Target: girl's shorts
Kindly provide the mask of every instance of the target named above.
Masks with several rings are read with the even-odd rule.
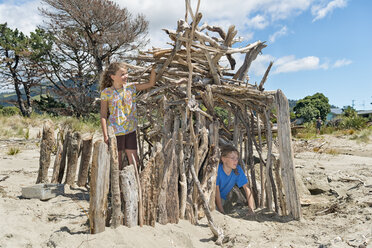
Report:
[[[137,150],[137,146],[136,131],[134,131],[130,133],[129,134],[116,136],[117,141],[117,145],[118,151],[123,151],[128,149],[131,150]]]

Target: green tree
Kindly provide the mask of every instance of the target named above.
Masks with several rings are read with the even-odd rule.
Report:
[[[296,105],[293,110],[298,118],[304,118],[304,121],[307,122],[311,121],[315,119],[320,116],[323,120],[325,120],[327,115],[330,111],[330,106],[328,98],[326,97],[321,93],[317,93],[311,96],[307,96],[301,100],[297,101]]]
[[[38,29],[31,33],[30,37],[25,35],[17,29],[13,30],[7,26],[7,22],[3,24],[0,24],[0,79],[8,84],[12,85],[16,93],[18,106],[23,116],[30,116],[32,111],[31,100],[31,93],[32,87],[39,84],[43,79],[43,75],[39,69],[37,64],[40,59],[52,46],[45,40],[44,32]]]

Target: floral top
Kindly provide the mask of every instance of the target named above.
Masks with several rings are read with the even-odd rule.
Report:
[[[108,107],[109,113],[108,124],[113,127],[116,136],[123,135],[130,133],[136,130],[137,122],[137,114],[135,96],[136,98],[136,89],[135,84],[125,84],[122,89],[117,90],[112,87],[106,88],[101,92],[101,101],[108,101]]]

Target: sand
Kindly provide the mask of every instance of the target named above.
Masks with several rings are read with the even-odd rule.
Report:
[[[303,219],[296,221],[257,209],[255,216],[246,216],[246,206],[235,205],[229,214],[223,215],[215,211],[212,214],[217,224],[222,227],[227,237],[222,247],[372,247],[372,143],[359,143],[346,136],[337,137],[331,136],[321,136],[320,138],[308,141],[294,141],[296,171],[300,182],[299,188],[302,205]],[[105,232],[94,235],[89,234],[88,219],[87,215],[89,204],[88,200],[89,193],[82,188],[67,190],[64,195],[45,201],[34,199],[22,199],[20,188],[35,185],[39,163],[39,154],[38,139],[31,136],[29,140],[19,139],[0,140],[0,247],[216,247],[212,234],[206,223],[206,219],[201,219],[197,225],[192,225],[187,221],[181,220],[178,224],[156,225],[155,228],[149,226],[129,228],[122,226],[116,229],[106,228]],[[11,146],[20,148],[20,153],[16,155],[6,155]]]

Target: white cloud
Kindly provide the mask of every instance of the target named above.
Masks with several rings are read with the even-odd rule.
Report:
[[[263,29],[269,25],[269,23],[265,16],[261,15],[257,15],[251,19],[247,21],[247,25],[256,29]]]
[[[306,70],[313,70],[321,68],[320,61],[319,57],[314,56],[310,56],[298,59],[296,59],[294,55],[289,55],[291,56],[286,56],[278,59],[274,62],[275,64],[275,69],[273,73],[277,74],[279,73],[294,72]]]
[[[329,69],[329,63],[326,58],[322,63],[319,58],[315,56],[309,56],[301,58],[297,58],[293,55],[286,56],[277,58],[271,55],[259,55],[255,61],[253,61],[251,66],[250,71],[254,75],[258,77],[263,76],[271,60],[274,62],[273,67],[271,70],[270,74],[290,73],[294,72],[310,70],[317,70],[321,69],[325,70]]]
[[[346,66],[352,63],[352,61],[347,59],[340,59],[342,60],[338,60],[334,63],[333,68],[337,68],[341,67]]]
[[[313,23],[314,22],[323,18],[326,16],[328,15],[326,14],[332,13],[333,10],[337,8],[343,8],[347,6],[347,0],[334,0],[332,1],[331,1],[327,4],[325,6],[323,5],[314,5],[311,10],[312,12],[312,14],[316,17],[313,19]]]
[[[218,25],[227,30],[229,26],[233,24],[239,32],[238,35],[243,37],[247,36],[248,29],[263,29],[277,21],[296,16],[309,8],[313,0],[283,0],[279,1],[275,0],[252,0],[244,2],[240,0],[201,0],[199,11],[204,15],[201,23],[206,22],[211,25]],[[185,13],[185,1],[159,0],[155,1],[151,0],[138,0],[134,1],[124,0],[115,0],[122,7],[127,7],[133,13],[143,13],[150,22],[150,39],[160,41],[159,35],[165,37],[161,30],[163,28],[176,28],[176,23],[178,19],[184,19]],[[196,0],[190,1],[195,12],[197,2]],[[156,47],[162,44],[155,43]]]
[[[25,34],[29,34],[30,32],[35,30],[36,26],[42,24],[42,18],[39,14],[37,9],[40,5],[40,1],[36,0],[32,1],[27,1],[16,4],[15,1],[6,0],[1,2],[0,7],[0,23],[4,23],[7,22],[9,27],[13,29],[17,28],[19,30],[25,33]]]
[[[283,27],[278,31],[271,35],[270,34],[269,41],[272,43],[274,43],[277,38],[283,36],[287,34],[288,30],[289,29],[285,26]]]
[[[268,68],[270,62],[276,60],[274,59],[276,58],[271,55],[258,55],[256,59],[256,60],[253,61],[251,65],[250,72],[251,73],[254,75],[258,77],[263,76],[267,69],[267,66]],[[243,56],[243,60],[244,62],[244,58]],[[275,63],[274,64],[275,66]]]

